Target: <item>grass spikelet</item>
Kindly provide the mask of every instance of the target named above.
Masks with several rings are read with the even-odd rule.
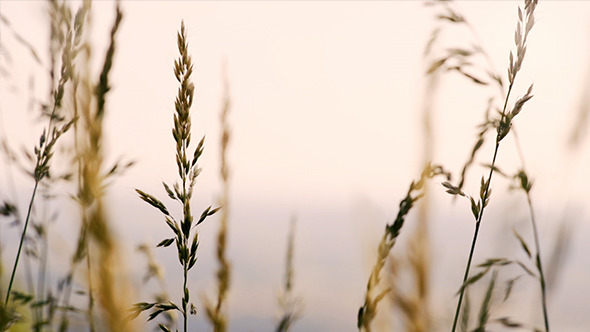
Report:
[[[301,300],[293,295],[294,273],[293,261],[294,255],[295,228],[296,224],[296,220],[292,218],[287,244],[286,260],[285,271],[284,286],[282,291],[278,298],[278,302],[281,312],[281,316],[277,323],[276,332],[287,332],[295,322],[301,315],[302,307]]]

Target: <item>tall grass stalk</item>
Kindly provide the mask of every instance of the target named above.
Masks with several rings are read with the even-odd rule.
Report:
[[[112,228],[106,215],[104,196],[106,184],[105,180],[112,171],[104,171],[103,132],[103,124],[106,111],[106,98],[111,88],[109,76],[112,69],[116,45],[116,37],[123,15],[118,1],[115,8],[115,19],[110,31],[109,42],[100,74],[96,83],[91,78],[89,65],[90,47],[84,49],[87,58],[85,71],[81,79],[81,89],[79,99],[79,112],[81,124],[79,150],[80,172],[81,172],[78,197],[82,212],[81,236],[76,254],[78,258],[86,256],[89,288],[88,317],[91,330],[95,329],[93,311],[96,302],[102,315],[102,324],[110,331],[129,331],[134,329],[126,322],[124,315],[128,293],[130,288],[120,273],[122,268],[117,245]]]
[[[537,270],[538,268],[542,300],[542,306],[544,321],[545,328],[546,332],[550,332],[549,323],[547,306],[546,283],[545,274],[544,274],[541,257],[540,243],[539,238],[536,219],[534,211],[530,194],[530,186],[526,186],[525,190],[531,219],[531,223],[533,230],[536,252],[535,259]],[[523,171],[523,176],[526,177],[526,175]],[[528,182],[523,181],[523,184]]]
[[[378,253],[376,262],[371,271],[367,285],[367,290],[365,296],[365,302],[359,310],[357,320],[357,327],[360,331],[364,329],[367,332],[371,332],[371,323],[377,312],[378,303],[388,294],[389,288],[375,295],[380,282],[380,274],[385,264],[386,260],[400,233],[401,229],[404,225],[406,216],[414,205],[423,195],[422,191],[426,180],[438,175],[446,175],[448,180],[450,175],[440,166],[433,166],[428,163],[422,172],[420,179],[411,183],[405,198],[399,203],[399,210],[395,220],[392,224],[386,226],[384,234],[378,246]]]
[[[188,273],[194,266],[197,261],[197,251],[199,243],[199,234],[196,228],[208,217],[217,212],[219,208],[214,209],[210,206],[203,211],[199,218],[195,223],[191,209],[191,200],[197,177],[201,171],[197,163],[203,152],[204,144],[204,136],[200,141],[192,154],[192,159],[188,153],[191,140],[191,115],[190,110],[194,97],[194,85],[191,81],[191,75],[193,71],[193,62],[188,50],[188,44],[184,21],[182,21],[180,30],[177,35],[177,44],[180,55],[174,63],[174,74],[180,85],[175,102],[174,124],[172,132],[176,145],[176,161],[180,183],[176,183],[172,188],[164,182],[164,188],[171,199],[179,202],[182,206],[182,218],[179,222],[170,213],[167,207],[157,198],[138,189],[136,191],[142,200],[160,211],[164,216],[167,224],[174,233],[174,237],[165,239],[159,243],[157,247],[167,247],[174,243],[177,249],[179,262],[182,267],[183,278],[182,293],[182,303],[180,307],[173,302],[161,303],[156,302],[152,303],[143,302],[135,304],[133,316],[137,316],[140,312],[153,309],[148,320],[152,320],[162,313],[172,310],[179,311],[183,317],[183,331],[188,331],[188,314],[196,314],[196,308],[190,301],[190,294],[188,286]],[[160,328],[165,331],[169,331],[169,328],[160,324]]]
[[[515,143],[517,147],[518,154],[521,161],[521,168],[514,177],[518,182],[519,188],[523,190],[526,196],[533,233],[536,254],[535,255],[535,265],[538,271],[539,275],[538,277],[541,291],[541,298],[545,330],[545,331],[549,332],[549,323],[547,305],[547,300],[546,279],[542,264],[541,255],[540,243],[537,226],[536,218],[533,206],[530,192],[532,188],[533,182],[528,176],[526,171],[524,155],[521,148],[516,131],[514,131]],[[524,242],[520,242],[524,247]],[[519,236],[519,240],[523,240]]]
[[[508,103],[516,76],[520,69],[526,53],[526,43],[528,35],[534,24],[534,11],[537,4],[537,0],[525,0],[525,5],[524,14],[519,6],[518,13],[518,21],[515,33],[516,57],[510,52],[508,74],[508,80],[509,84],[504,101],[499,121],[497,125],[497,131],[493,156],[489,173],[486,180],[482,178],[480,190],[480,197],[477,203],[470,197],[472,207],[472,211],[476,220],[474,233],[462,284],[465,285],[469,276],[470,269],[482,219],[485,208],[488,204],[491,193],[490,185],[495,168],[500,143],[510,131],[512,123],[512,119],[520,112],[523,106],[532,96],[532,84],[529,88],[527,92],[523,97],[516,101],[512,110],[507,112]],[[461,308],[461,305],[466,287],[462,287],[459,296],[453,322],[452,331],[454,332],[456,328]],[[450,194],[462,194],[459,188],[451,186],[445,184]]]
[[[407,246],[407,257],[414,286],[409,295],[404,295],[395,287],[399,287],[396,281],[394,261],[392,258],[391,272],[393,281],[389,283],[393,289],[393,304],[403,313],[407,323],[406,330],[412,332],[426,332],[432,329],[432,314],[429,301],[431,268],[431,246],[429,228],[430,207],[429,182],[425,182],[422,200],[417,212],[416,227]],[[422,106],[422,116],[421,121],[423,137],[422,163],[426,166],[433,157],[434,145],[434,137],[432,119],[434,96],[438,88],[439,74],[434,74],[427,77],[424,102]]]
[[[216,252],[219,265],[217,272],[217,300],[214,306],[208,301],[206,301],[206,313],[208,318],[212,324],[214,332],[225,332],[227,325],[227,313],[223,313],[223,305],[228,293],[230,282],[231,265],[226,256],[227,238],[227,231],[229,219],[229,166],[227,160],[227,150],[231,135],[228,119],[231,103],[229,95],[229,84],[225,67],[224,68],[224,93],[222,110],[220,117],[222,130],[220,142],[221,150],[220,157],[220,175],[222,183],[222,192],[219,204],[222,208],[221,212],[219,229],[217,237],[217,248]]]
[[[406,248],[407,255],[402,258],[397,258],[391,253],[388,258],[389,271],[386,275],[386,281],[391,290],[388,297],[394,309],[398,309],[405,321],[405,330],[411,332],[426,332],[432,330],[432,314],[429,301],[430,288],[431,262],[430,256],[431,252],[429,228],[430,207],[429,192],[429,182],[425,182],[423,190],[423,196],[417,212],[416,226],[411,235]],[[438,86],[438,74],[432,74],[427,77],[424,102],[422,109],[421,127],[423,136],[422,162],[426,166],[432,158],[434,146],[432,119],[434,97]],[[406,271],[412,281],[412,287],[400,286],[400,274]],[[409,292],[403,289],[412,288]],[[403,269],[408,265],[410,269]]]
[[[293,295],[294,281],[294,264],[295,236],[296,220],[294,217],[291,221],[287,243],[287,247],[285,265],[285,271],[283,288],[278,298],[279,307],[281,311],[281,315],[278,321],[275,331],[278,332],[287,332],[295,322],[301,315],[302,307],[301,300]]]
[[[430,286],[429,281],[430,271],[430,264],[428,236],[426,219],[422,219],[419,211],[415,229],[410,236],[406,249],[407,254],[401,257],[397,257],[392,252],[387,259],[388,271],[385,275],[385,281],[390,290],[387,297],[390,301],[393,309],[400,313],[399,327],[405,331],[412,332],[426,332],[432,330],[432,312],[430,311],[429,300]],[[419,210],[425,209],[423,200]],[[410,283],[403,282],[411,280]],[[376,330],[383,330],[382,327]]]
[[[73,158],[74,172],[76,179],[77,190],[75,200],[80,210],[81,223],[76,248],[72,256],[69,270],[60,282],[58,289],[61,294],[62,302],[59,307],[62,311],[58,327],[61,332],[68,330],[69,326],[69,313],[71,309],[70,300],[73,286],[75,269],[82,260],[86,259],[87,276],[86,274],[88,305],[84,312],[88,321],[89,328],[91,332],[95,331],[95,324],[93,311],[94,307],[94,293],[88,234],[89,229],[87,211],[93,202],[93,195],[90,191],[91,186],[87,184],[87,175],[84,171],[90,161],[87,143],[89,134],[85,129],[89,128],[92,116],[90,113],[92,96],[88,65],[91,55],[91,47],[85,35],[80,31],[78,39],[84,38],[84,43],[79,47],[78,52],[85,56],[81,64],[84,66],[83,70],[73,78],[74,83],[72,89],[72,104],[74,115],[77,119],[82,116],[84,120],[74,123],[74,148],[75,154]],[[76,16],[76,25],[82,27],[90,21],[91,1],[84,1]]]
[[[35,165],[30,174],[34,181],[34,185],[28,206],[24,224],[20,239],[16,257],[13,265],[10,279],[7,290],[4,304],[8,305],[13,284],[30,220],[33,206],[40,183],[46,178],[50,176],[50,165],[54,153],[53,149],[61,136],[70,129],[76,119],[67,119],[62,113],[62,104],[67,84],[74,75],[74,60],[77,54],[76,48],[79,44],[82,26],[76,24],[72,26],[71,22],[67,20],[69,10],[64,4],[60,5],[56,2],[51,2],[50,11],[52,17],[51,24],[51,50],[50,55],[52,59],[50,73],[51,79],[51,96],[52,100],[44,109],[43,114],[49,118],[47,126],[40,137],[38,145],[34,147]],[[56,87],[53,79],[56,75],[56,55],[60,51],[62,62]],[[62,24],[66,24],[66,33],[61,32]]]

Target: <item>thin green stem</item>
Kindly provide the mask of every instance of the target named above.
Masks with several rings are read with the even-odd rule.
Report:
[[[39,180],[36,180],[30,202],[29,203],[28,210],[26,218],[25,223],[21,237],[17,254],[13,268],[10,280],[8,287],[5,301],[5,305],[9,304],[8,303],[12,287],[18,264],[23,245],[26,234],[26,231],[29,223],[31,212],[39,182]]]
[[[533,231],[536,250],[536,259],[537,267],[539,271],[540,277],[539,276],[541,290],[542,300],[542,304],[544,319],[545,328],[546,332],[550,331],[549,327],[548,314],[546,302],[546,283],[541,261],[540,256],[541,258],[540,243],[537,228],[536,218],[535,216],[529,191],[525,188],[523,188],[525,191],[530,214]],[[523,152],[519,142],[518,136],[516,131],[514,131],[515,141],[516,146],[518,153],[522,166],[522,170],[526,173],[525,161]]]
[[[184,265],[184,275],[183,294],[183,314],[184,332],[187,332],[187,305],[188,299],[186,299],[187,287],[187,273],[188,271],[187,267],[188,267],[186,262]]]
[[[541,258],[540,243],[537,228],[536,219],[529,191],[525,188],[523,188],[526,194],[533,231],[536,250],[536,259],[537,267],[539,271],[540,277],[539,276],[541,290],[542,300],[542,305],[544,318],[545,330],[546,332],[550,331],[549,327],[548,314],[546,302],[546,283],[541,261],[540,256]],[[513,130],[513,134],[515,137],[515,143],[519,157],[522,167],[522,171],[526,173],[526,169],[524,156],[518,137],[517,132]]]
[[[42,158],[48,158],[44,155],[48,146],[48,140],[57,140],[53,136],[52,130],[54,122],[55,115],[61,101],[61,98],[55,97],[51,114],[49,120],[46,134],[49,136],[40,143],[34,173],[35,184],[29,205],[26,219],[17,254],[13,268],[6,296],[5,305],[7,305],[17,268],[29,221],[38,185],[41,180],[44,176],[44,174],[39,172],[39,168],[42,163]],[[64,86],[66,82],[62,74],[62,76],[59,83],[58,90]],[[45,169],[43,172],[47,172]],[[45,161],[48,162],[48,159]]]
[[[493,157],[483,197],[482,207],[481,208],[478,215],[467,264],[464,275],[461,289],[455,314],[452,328],[452,332],[455,332],[463,298],[466,287],[463,287],[468,278],[477,239],[486,204],[485,200],[486,200],[489,194],[489,190],[494,170],[500,143],[501,135],[500,130],[498,130]],[[498,126],[501,126],[504,121],[507,105],[513,85],[511,82],[508,89],[503,108],[500,121]]]
[[[484,207],[483,209],[483,205],[477,220],[473,237],[469,255],[462,283],[463,286],[468,278],[473,256],[476,243],[480,227],[481,219],[483,213]],[[458,303],[456,309],[452,330],[454,332],[457,324],[463,298],[466,287],[462,287],[459,297]],[[494,154],[494,162],[496,156],[498,144]],[[489,180],[491,178],[492,172],[490,172]],[[486,189],[486,194],[487,194],[489,186]]]
[[[542,299],[542,307],[543,311],[545,328],[546,332],[550,331],[549,327],[548,314],[546,302],[546,283],[542,266],[541,260],[540,243],[536,224],[536,220],[530,195],[527,191],[527,200],[530,212],[531,217],[531,221],[534,235],[535,244],[537,253],[536,256],[536,264],[538,268]]]

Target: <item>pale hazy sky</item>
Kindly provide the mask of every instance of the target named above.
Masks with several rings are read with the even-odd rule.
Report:
[[[111,79],[114,85],[108,99],[107,146],[111,161],[122,155],[138,163],[112,186],[112,213],[122,236],[134,244],[143,241],[158,242],[167,229],[156,213],[136,198],[132,188],[140,187],[164,197],[160,181],[172,181],[175,171],[173,140],[170,134],[176,83],[171,67],[177,55],[176,32],[184,19],[195,66],[196,101],[193,107],[193,137],[207,136],[202,176],[197,187],[197,206],[207,206],[219,194],[218,165],[219,115],[222,92],[222,62],[226,62],[232,100],[230,161],[232,172],[232,201],[229,250],[235,269],[230,298],[231,331],[271,330],[276,294],[281,283],[287,224],[293,214],[298,216],[296,252],[296,291],[305,299],[305,313],[293,331],[354,331],[357,308],[362,304],[370,259],[384,223],[391,221],[410,181],[419,175],[422,141],[419,113],[425,98],[424,47],[434,26],[434,11],[417,1],[341,2],[269,2],[123,1],[124,17]],[[575,216],[576,234],[588,234],[590,228],[585,198],[588,194],[588,138],[575,150],[567,150],[567,139],[590,80],[590,2],[547,1],[539,4],[523,68],[518,78],[514,96],[521,96],[534,81],[534,96],[515,121],[528,170],[536,180],[534,194],[545,251],[551,249],[558,223]],[[441,79],[434,113],[435,159],[457,175],[475,140],[476,126],[482,119],[490,88],[475,87],[454,73]],[[0,135],[16,147],[31,147],[37,140],[41,127],[34,127],[29,109],[29,79],[34,76],[36,97],[47,96],[47,76],[2,24],[2,52],[9,52],[0,62],[8,72],[0,87]],[[459,284],[473,228],[468,206],[460,201],[451,206],[448,196],[436,193],[434,203],[438,211],[433,221],[436,281],[434,289],[444,331],[455,303],[454,293]],[[570,260],[550,305],[554,331],[583,331],[590,323],[586,311],[590,304],[590,265],[584,254],[583,235],[573,236]],[[473,25],[495,68],[505,76],[509,51],[513,49],[518,1],[463,2],[457,5]],[[42,59],[46,59],[47,21],[44,2],[1,1],[0,10],[22,36],[36,46]],[[192,288],[196,293],[211,292],[215,266],[212,249],[217,226],[213,221],[202,226],[201,254]],[[93,4],[92,29],[95,56],[102,56],[113,17],[113,2],[99,1]],[[490,220],[510,219],[515,222],[526,215],[518,194],[506,194],[506,183],[499,182],[495,192],[497,212],[490,212]],[[479,258],[507,254],[496,242],[512,234],[509,227],[490,225]],[[513,172],[519,164],[513,139],[503,142],[498,164]],[[473,40],[461,28],[447,31],[448,46],[466,45]],[[475,168],[465,190],[476,194],[481,169]],[[166,264],[172,292],[178,275],[174,261]],[[4,162],[0,166],[0,194],[6,196]],[[492,146],[485,146],[480,162],[489,162]],[[18,178],[19,190],[27,196],[30,184]],[[127,258],[142,270],[142,261],[133,253]],[[160,250],[158,258],[174,257],[173,251]],[[533,292],[520,294],[525,304]],[[203,324],[202,316],[193,324]]]

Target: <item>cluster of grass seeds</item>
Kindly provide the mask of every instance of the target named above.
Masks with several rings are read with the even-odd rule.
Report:
[[[448,178],[450,175],[441,167],[427,164],[421,174],[420,179],[411,183],[405,198],[400,202],[397,216],[393,223],[386,226],[384,234],[379,244],[377,258],[376,262],[371,271],[367,285],[367,290],[365,296],[365,302],[359,310],[357,320],[357,329],[371,332],[371,323],[377,312],[377,307],[379,303],[388,293],[389,289],[383,290],[376,294],[381,279],[380,274],[385,265],[387,259],[405,222],[405,218],[414,205],[422,196],[421,192],[427,180],[438,175],[444,175]]]
[[[284,285],[281,293],[278,298],[278,303],[281,314],[276,327],[276,332],[287,332],[291,327],[300,317],[302,313],[302,306],[301,299],[293,295],[294,273],[294,269],[293,264],[296,220],[294,218],[291,222],[287,245]]]
[[[188,49],[188,43],[184,23],[183,21],[177,36],[177,44],[180,55],[174,64],[174,74],[180,85],[175,103],[174,125],[172,131],[173,137],[176,144],[176,161],[180,182],[171,187],[163,182],[164,188],[171,199],[181,204],[183,213],[180,220],[171,215],[166,205],[153,196],[138,189],[136,190],[142,200],[158,210],[164,215],[166,223],[173,232],[174,237],[163,239],[157,247],[168,247],[174,243],[177,249],[178,259],[183,271],[182,301],[180,306],[173,302],[142,302],[134,305],[134,317],[143,311],[152,310],[148,320],[154,319],[162,313],[172,310],[178,311],[183,317],[183,328],[185,332],[188,330],[187,324],[188,314],[196,314],[196,308],[190,301],[190,293],[187,284],[189,270],[193,268],[197,260],[197,250],[199,243],[197,227],[208,217],[219,211],[210,207],[204,210],[196,222],[191,211],[191,200],[196,179],[200,172],[197,162],[203,151],[204,136],[189,156],[189,146],[191,142],[191,115],[190,110],[194,96],[194,85],[191,81],[191,75],[193,71],[193,64]],[[159,328],[164,331],[170,331],[169,327],[159,324]]]
[[[514,38],[516,53],[510,52],[507,79],[508,84],[506,93],[503,78],[492,68],[484,69],[486,79],[473,74],[474,56],[482,56],[491,64],[490,58],[480,45],[475,44],[469,48],[448,48],[445,55],[432,61],[427,73],[432,74],[441,71],[457,71],[478,85],[486,85],[495,82],[502,94],[502,103],[499,107],[495,105],[496,98],[490,98],[483,123],[479,126],[480,130],[475,144],[467,161],[462,169],[459,183],[455,186],[448,181],[442,184],[450,195],[466,197],[469,201],[475,221],[475,229],[466,267],[455,313],[452,330],[456,329],[460,315],[462,317],[461,328],[466,329],[469,316],[467,312],[461,315],[461,306],[467,287],[479,280],[491,270],[494,271],[480,309],[479,320],[476,330],[484,330],[489,320],[489,313],[491,302],[491,293],[494,287],[498,271],[495,267],[499,267],[517,263],[528,273],[532,275],[531,271],[521,262],[500,258],[489,259],[479,266],[480,272],[470,277],[470,269],[482,219],[491,195],[491,181],[494,173],[503,174],[496,165],[500,143],[511,131],[514,119],[521,111],[526,102],[533,98],[531,85],[523,96],[514,101],[510,109],[509,105],[512,89],[525,57],[527,40],[535,22],[534,13],[538,1],[525,0],[524,9],[518,8],[518,18]],[[486,165],[489,169],[487,177],[481,176],[479,196],[474,197],[466,194],[463,189],[468,169],[475,161],[478,152],[483,145],[486,136],[489,131],[495,131],[495,139],[494,150],[491,162]],[[540,256],[540,247],[530,193],[531,185],[525,172],[521,170],[513,177],[519,181],[519,187],[525,191],[529,207],[536,248],[535,264],[539,275],[534,277],[540,280],[545,328],[549,332],[549,326],[546,305],[546,286]],[[436,2],[443,10],[437,17],[441,21],[457,25],[464,25],[473,31],[471,24],[448,2]],[[522,326],[506,318],[498,322],[509,328]],[[507,283],[505,300],[509,295],[516,278],[511,278]],[[520,235],[516,234],[525,252],[531,257],[527,244]],[[427,48],[431,48],[441,30],[437,29],[434,34]],[[497,115],[492,111],[497,109]]]

